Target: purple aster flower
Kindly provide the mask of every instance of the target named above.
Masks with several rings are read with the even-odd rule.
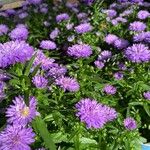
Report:
[[[86,32],[90,32],[93,28],[90,24],[91,23],[83,23],[75,27],[75,31],[79,34],[86,33]]]
[[[32,129],[33,128],[27,127],[29,128],[23,127],[18,125],[12,126],[9,125],[5,130],[0,133],[0,144],[1,142],[0,150],[29,150],[31,149],[29,145],[33,143],[35,140],[34,141],[35,135]]]
[[[33,65],[36,66],[40,64],[41,64],[41,68],[44,70],[47,70],[53,66],[55,60],[47,57],[45,55],[41,50],[38,50],[36,53],[36,57],[35,57]]]
[[[119,63],[118,66],[119,69],[122,70],[126,70],[127,68],[125,64],[123,63]]]
[[[143,95],[145,99],[150,100],[150,91],[146,91],[148,92],[144,92]]]
[[[103,61],[108,59],[112,57],[112,55],[111,51],[105,50],[104,51],[103,50],[99,56],[98,55],[98,60]]]
[[[48,81],[46,78],[41,75],[37,75],[33,77],[32,81],[34,85],[38,88],[42,89],[47,87]]]
[[[148,62],[150,59],[150,51],[148,47],[147,47],[143,44],[133,44],[133,46],[129,47],[125,50],[125,55],[130,61],[138,63],[143,62]]]
[[[69,15],[67,13],[63,13],[56,16],[56,21],[59,22],[65,21],[70,19]]]
[[[47,21],[44,21],[43,23],[45,27],[49,27],[50,25],[51,24]]]
[[[116,16],[117,14],[117,12],[115,10],[111,9],[107,10],[104,10],[104,14],[105,12],[109,18],[112,18]]]
[[[31,4],[37,5],[42,3],[42,0],[26,0]]]
[[[123,73],[121,72],[118,72],[114,73],[114,78],[117,80],[121,80],[123,77]]]
[[[78,14],[77,17],[79,19],[86,19],[88,17],[87,13],[82,12]]]
[[[123,39],[119,39],[114,42],[114,46],[119,49],[123,49],[127,47],[129,44],[129,42],[127,40]]]
[[[70,47],[68,47],[68,51],[67,52],[70,56],[74,56],[76,58],[88,58],[92,53],[92,49],[89,45],[85,44],[76,44]]]
[[[41,13],[46,14],[48,13],[48,8],[46,7],[41,7],[40,10]]]
[[[105,38],[105,42],[109,44],[114,44],[114,43],[118,38],[116,35],[112,34],[108,34]]]
[[[27,12],[23,12],[19,14],[19,18],[22,19],[26,18],[28,15],[28,13]]]
[[[68,23],[66,26],[67,30],[71,30],[73,28],[74,24],[75,23]]]
[[[100,69],[101,69],[105,66],[104,62],[98,60],[94,62],[95,66]]]
[[[128,9],[126,10],[122,13],[119,15],[122,17],[128,16],[133,13],[133,10],[132,9]]]
[[[76,79],[68,77],[65,77],[63,76],[57,79],[56,80],[56,85],[59,85],[64,91],[68,90],[66,91],[74,92],[78,91],[80,86],[79,85],[79,84]]]
[[[120,23],[115,19],[112,19],[111,21],[112,25],[116,26],[117,25]]]
[[[41,48],[49,50],[53,50],[56,49],[56,44],[53,42],[49,40],[43,40],[42,42],[41,40],[40,46]]]
[[[19,125],[24,126],[31,122],[38,114],[37,110],[36,112],[37,100],[36,101],[35,97],[30,97],[29,100],[29,106],[26,105],[24,101],[23,97],[19,96],[20,97],[15,97],[15,100],[13,100],[13,105],[12,105],[8,108],[7,109],[6,113],[6,117],[8,117],[8,123],[13,123],[15,125]]]
[[[148,11],[142,10],[138,12],[137,17],[142,20],[143,20],[149,17],[150,15],[150,13]]]
[[[51,35],[49,35],[51,39],[55,39],[57,36],[58,38],[58,36],[60,32],[58,28],[56,28],[49,34]]]
[[[130,23],[129,30],[134,31],[140,32],[145,30],[146,28],[146,24],[142,22],[138,21],[134,21],[133,23]]]
[[[75,108],[76,106],[77,111],[76,116],[78,116],[80,118],[81,122],[87,123],[86,124],[87,128],[101,128],[108,122],[114,120],[117,116],[117,114],[115,110],[114,109],[97,102],[98,101],[90,99],[88,98],[84,98],[86,99],[82,99],[76,104]]]
[[[18,26],[9,33],[9,37],[13,40],[26,40],[28,38],[28,34],[29,34],[28,30],[25,26],[21,25],[20,27],[20,25]]]
[[[127,130],[133,130],[137,128],[136,122],[133,118],[129,117],[124,120],[124,125]]]
[[[108,84],[104,86],[103,90],[106,94],[110,95],[114,95],[117,91],[116,87],[115,87],[111,85]]]
[[[133,41],[138,42],[143,42],[150,43],[150,32],[149,31],[147,32],[142,32],[137,34],[133,36]]]
[[[127,21],[127,19],[121,17],[117,17],[116,20],[118,22],[126,23]]]
[[[55,63],[53,63],[53,65],[48,71],[47,75],[54,78],[57,78],[66,74],[67,70],[67,68],[62,66]]]
[[[7,34],[8,30],[9,30],[8,26],[4,24],[0,24],[0,36]]]
[[[32,57],[34,51],[32,47],[24,41],[10,41],[3,44],[0,44],[0,67],[4,68],[10,65],[14,64],[18,62],[23,63],[28,60]]]
[[[9,15],[15,15],[16,13],[17,12],[13,9],[9,9],[5,11],[7,12],[6,13]]]

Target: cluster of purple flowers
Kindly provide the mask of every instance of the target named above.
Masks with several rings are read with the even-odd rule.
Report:
[[[40,47],[41,48],[48,50],[52,50],[56,49],[56,44],[53,42],[49,40],[43,40],[42,42],[41,40]]]
[[[83,23],[75,27],[75,31],[79,34],[83,34],[84,33],[89,32],[93,29],[91,25],[89,24],[91,23]]]
[[[116,117],[117,119],[117,111],[116,113],[115,109],[109,107],[100,103],[99,103],[95,100],[87,98],[83,99],[81,99],[76,105],[77,112],[76,115],[80,118],[81,122],[87,123],[86,124],[87,128],[103,128],[104,125],[108,122],[113,121]]]
[[[70,17],[69,16],[67,13],[63,13],[61,14],[60,14],[56,16],[56,20],[57,22],[61,22],[64,21],[69,20]]]

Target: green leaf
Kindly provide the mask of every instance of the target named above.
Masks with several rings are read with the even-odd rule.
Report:
[[[96,140],[88,138],[82,137],[81,139],[80,137],[80,142],[83,144],[93,144],[97,145],[97,144]]]
[[[148,115],[149,117],[150,115],[150,108],[147,103],[144,103],[143,105],[144,109]]]
[[[50,135],[52,136],[55,143],[61,143],[62,141],[67,142],[68,142],[67,135],[61,132],[57,132],[59,133],[54,133]]]
[[[36,56],[36,52],[32,57],[30,61],[29,61],[25,70],[24,75],[28,76],[30,72],[32,66],[35,58]]]
[[[47,149],[52,150],[56,150],[56,147],[50,135],[48,130],[47,129],[45,122],[43,121],[41,117],[36,117],[36,118],[33,122],[33,126],[35,129],[35,131],[38,131],[44,142]]]

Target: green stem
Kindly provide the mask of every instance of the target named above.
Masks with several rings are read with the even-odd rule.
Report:
[[[102,131],[99,131],[99,150],[102,150]]]

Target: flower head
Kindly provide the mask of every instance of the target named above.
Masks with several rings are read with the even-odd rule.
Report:
[[[47,87],[48,81],[46,78],[41,75],[37,75],[33,77],[32,81],[34,85],[38,88],[42,89]]]
[[[134,31],[140,32],[145,30],[146,28],[146,24],[142,22],[138,21],[134,21],[136,22],[130,23],[129,30]]]
[[[55,39],[57,36],[58,38],[58,36],[60,32],[58,28],[56,28],[49,34],[51,35],[49,35],[51,39]]]
[[[148,92],[144,92],[143,95],[145,99],[150,100],[150,91],[146,91]]]
[[[117,80],[121,80],[123,77],[123,73],[121,72],[118,72],[114,73],[114,78]]]
[[[56,85],[59,85],[64,91],[68,90],[66,91],[74,92],[78,91],[80,86],[79,85],[79,84],[76,79],[68,77],[61,76],[63,77],[58,77],[60,78],[56,79]]]
[[[76,58],[87,58],[92,54],[92,50],[90,46],[86,44],[76,44],[68,48],[68,51],[67,51],[70,56],[74,56]]]
[[[7,127],[5,130],[0,133],[0,144],[1,142],[0,150],[29,150],[31,149],[29,145],[33,143],[35,141],[34,139],[35,135],[30,127],[28,128],[23,127],[18,125],[8,126]]]
[[[69,16],[67,13],[63,13],[56,16],[56,21],[59,22],[67,20],[69,20],[70,17]]]
[[[114,42],[114,46],[118,48],[118,49],[122,49],[126,48],[129,44],[129,42],[127,40],[123,39],[119,39]]]
[[[150,13],[149,12],[144,10],[140,10],[137,15],[138,18],[142,20],[143,20],[149,17],[150,15]]]
[[[98,60],[94,62],[95,66],[100,69],[101,69],[105,66],[104,62]]]
[[[118,38],[116,35],[112,34],[108,34],[105,38],[105,42],[109,44],[114,44],[114,43]]]
[[[105,50],[104,51],[103,50],[99,56],[98,55],[98,60],[103,61],[108,59],[112,57],[112,55],[111,51]]]
[[[149,47],[147,47],[143,44],[133,44],[133,46],[129,47],[125,50],[125,55],[130,61],[139,63],[142,62],[146,62],[150,60],[150,50],[147,48]]]
[[[88,98],[84,98],[86,99],[82,99],[76,104],[75,108],[76,106],[77,111],[76,115],[80,118],[81,122],[87,123],[86,124],[87,128],[101,128],[108,122],[114,120],[117,116],[117,114],[115,110],[114,109],[102,104],[97,102],[98,101],[90,99]]]
[[[117,91],[117,89],[113,86],[108,84],[104,86],[103,90],[106,94],[110,95],[114,95]]]
[[[24,126],[31,122],[36,116],[38,114],[36,110],[37,101],[36,101],[35,97],[30,97],[29,100],[29,106],[26,105],[24,101],[23,97],[19,96],[20,97],[15,97],[15,100],[13,100],[13,105],[12,105],[8,108],[6,112],[6,116],[8,117],[8,123],[13,123],[15,125],[20,125]]]
[[[5,33],[6,35],[9,29],[8,26],[4,24],[0,24],[0,36],[4,35]]]
[[[136,126],[136,122],[133,118],[129,117],[124,120],[124,125],[127,130],[132,130],[136,129],[137,125]]]
[[[18,62],[23,63],[28,60],[32,57],[33,53],[34,52],[33,47],[32,47],[24,41],[10,41],[3,44],[0,44],[0,67],[4,68],[10,65],[12,65]]]
[[[42,0],[26,0],[31,4],[37,5],[42,3]]]
[[[90,23],[83,23],[75,27],[75,31],[79,34],[85,33],[91,31],[92,29],[92,25],[91,27]]]
[[[56,44],[53,42],[49,40],[43,40],[42,42],[41,40],[40,46],[41,48],[49,50],[53,50],[56,49]]]
[[[27,30],[26,26],[22,25],[20,25],[18,26],[9,33],[10,38],[13,40],[26,40],[28,37],[28,33],[29,35],[28,28]]]

